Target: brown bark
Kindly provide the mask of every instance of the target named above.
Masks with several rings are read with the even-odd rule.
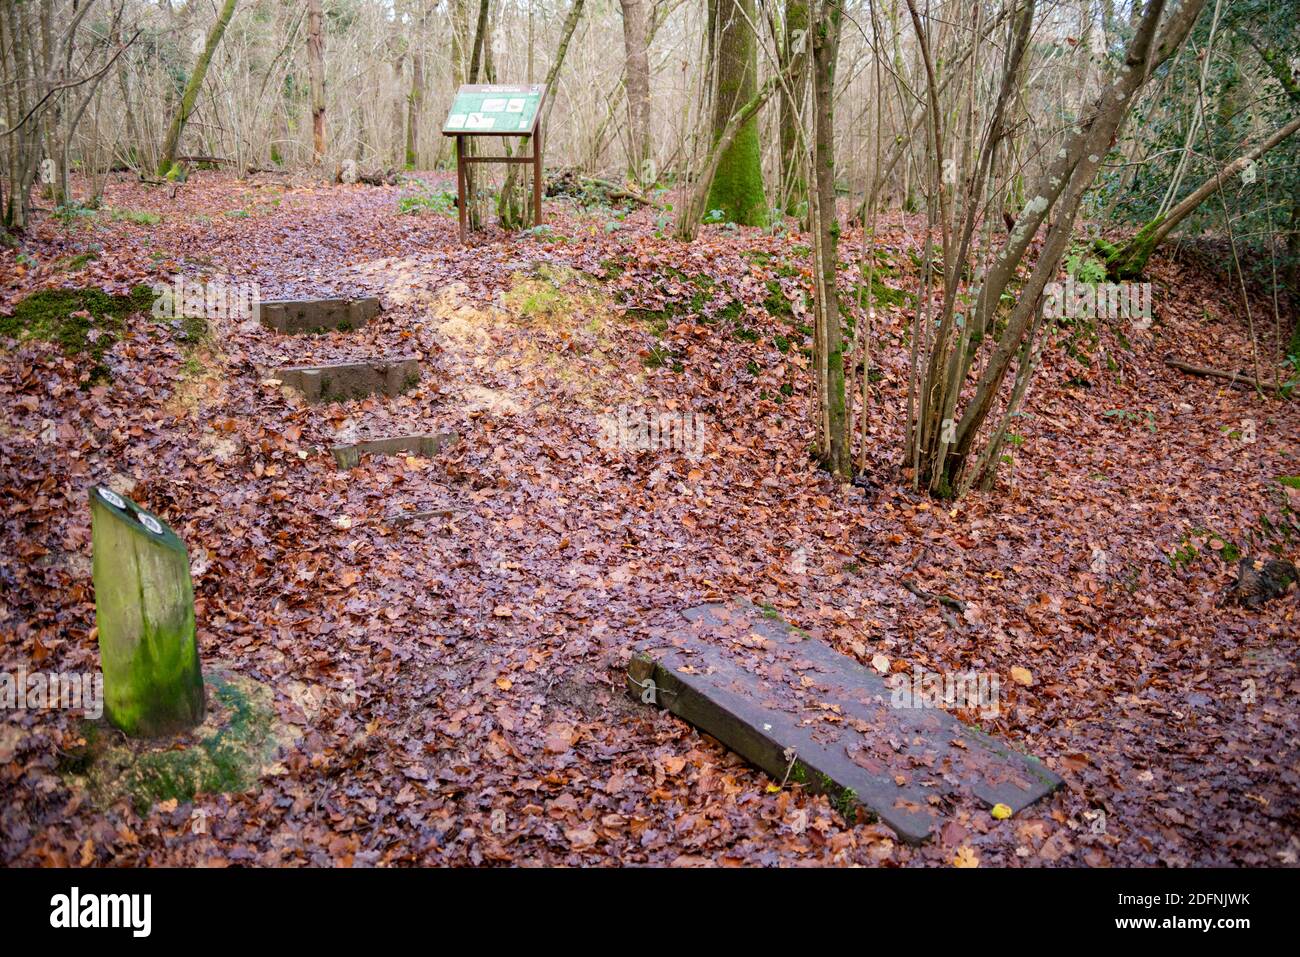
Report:
[[[1268,382],[1260,381],[1250,375],[1243,372],[1230,372],[1209,367],[1196,366],[1176,359],[1165,359],[1166,365],[1192,375],[1220,379],[1239,386],[1262,392],[1279,392],[1284,385],[1279,382]]]
[[[964,271],[970,231],[969,218],[956,237],[945,233],[945,303],[922,393],[924,411],[913,440],[919,480],[940,495],[953,494],[970,483],[965,469],[978,435],[1001,392],[1001,386],[1037,312],[1037,304],[1045,285],[1056,273],[1083,196],[1092,183],[1109,148],[1121,131],[1134,99],[1157,66],[1178,50],[1206,0],[1186,0],[1167,16],[1164,0],[1149,0],[1138,20],[1122,64],[1104,81],[1098,95],[1081,112],[1054,159],[1041,174],[1015,224],[980,283],[973,319],[957,334],[951,299]],[[958,418],[955,407],[978,349],[966,349],[966,328],[986,330],[1038,230],[1051,215],[1052,223],[1030,276],[1020,290],[1002,333],[984,365],[972,397]],[[998,115],[983,139],[977,173],[966,181],[970,203],[979,200],[975,188],[982,185],[985,160],[996,145]],[[913,21],[921,35],[920,20],[913,9]],[[954,420],[955,428],[941,426],[945,418]],[[945,220],[952,207],[944,200]]]
[[[308,11],[308,35],[307,42],[310,92],[313,123],[313,152],[314,162],[320,163],[326,151],[326,115],[323,54],[323,17],[321,0],[309,0]]]
[[[412,45],[412,82],[407,104],[407,113],[405,163],[408,168],[417,168],[419,164],[419,118],[423,107],[425,79],[425,58],[423,44],[427,27],[427,6],[422,2],[417,4],[419,11],[416,29]]]
[[[835,189],[834,140],[834,89],[842,13],[841,0],[820,0],[815,9],[815,19],[812,25],[812,81],[814,112],[814,136],[813,161],[816,196],[814,206],[814,263],[817,357],[824,381],[822,400],[824,404],[822,419],[825,429],[821,451],[826,467],[838,478],[848,480],[852,473],[845,384],[844,347],[838,307],[837,282],[837,242],[839,233]]]
[[[800,117],[806,99],[807,74],[803,66],[806,59],[808,46],[809,7],[808,0],[786,0],[785,8],[784,31],[781,40],[781,66],[791,68],[792,78],[788,85],[781,88],[780,99],[779,134],[782,175],[781,188],[785,211],[793,216],[806,198],[807,184],[803,169],[804,159],[799,131]]]
[[[645,0],[621,0],[625,54],[625,69],[628,122],[628,168],[630,179],[639,186],[652,185],[656,177],[648,165],[651,157],[650,142],[650,101],[648,47],[648,23]]]

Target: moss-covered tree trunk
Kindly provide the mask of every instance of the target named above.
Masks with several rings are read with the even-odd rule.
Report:
[[[110,722],[132,737],[154,737],[178,733],[204,720],[204,692],[196,641],[193,593],[186,547],[165,522],[108,489],[99,486],[90,492],[97,633],[104,676],[105,714]]]
[[[710,35],[716,78],[712,127],[715,142],[722,137],[732,116],[754,97],[757,91],[757,41],[754,31],[757,24],[755,0],[710,0]],[[767,206],[762,175],[757,115],[743,124],[721,156],[711,184],[707,205],[708,210],[721,210],[725,220],[744,225],[764,225],[767,220]]]
[[[159,175],[167,175],[173,166],[183,128],[193,110],[212,57],[233,15],[237,0],[225,0],[217,19],[208,33],[204,49],[200,55],[183,93],[182,98],[166,135],[161,153],[158,169]]]

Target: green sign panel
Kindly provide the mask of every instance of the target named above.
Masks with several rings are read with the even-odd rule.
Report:
[[[460,87],[455,97],[442,131],[446,135],[532,135],[545,93],[545,84],[524,85],[465,85]]]

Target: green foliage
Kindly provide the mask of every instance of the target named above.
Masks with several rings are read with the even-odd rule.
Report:
[[[428,192],[423,192],[398,198],[398,213],[404,215],[418,215],[428,211],[439,214],[449,214],[455,211],[456,196],[450,192],[443,190]]]
[[[1182,54],[1161,69],[1170,76],[1154,86],[1155,95],[1141,99],[1128,126],[1128,135],[1141,144],[1141,164],[1126,163],[1118,150],[1109,156],[1088,201],[1088,212],[1140,227],[1155,220],[1180,163],[1186,164],[1174,202],[1181,200],[1239,154],[1243,142],[1256,142],[1295,115],[1299,99],[1290,65],[1300,54],[1300,31],[1295,30],[1295,5],[1266,0],[1236,0],[1224,5],[1206,75],[1207,86],[1203,100],[1198,93],[1212,17],[1201,15]],[[1223,235],[1230,220],[1240,248],[1266,255],[1244,257],[1266,282],[1272,275],[1273,238],[1300,226],[1300,137],[1293,136],[1258,160],[1253,180],[1238,175],[1225,183],[1221,198],[1215,193],[1176,229],[1181,235],[1198,236],[1207,231]],[[1207,105],[1190,152],[1185,151],[1187,132],[1199,101]],[[1134,278],[1118,269],[1119,278]]]
[[[94,217],[97,211],[94,207],[75,202],[69,202],[56,206],[55,215],[65,226],[70,226],[78,220],[84,218]]]
[[[894,288],[887,285],[879,274],[874,274],[869,289],[865,282],[858,285],[855,290],[858,304],[864,308],[872,304],[879,306],[904,306],[912,297],[904,290]]]
[[[138,225],[153,226],[161,222],[161,217],[157,214],[139,210],[125,209],[113,209],[110,214],[112,219],[120,221],[126,221]]]
[[[1067,273],[1080,283],[1104,283],[1107,279],[1107,270],[1105,264],[1090,255],[1088,247],[1076,244],[1072,246],[1064,258],[1064,263]]]
[[[791,302],[783,291],[778,279],[770,279],[766,285],[768,294],[764,301],[764,307],[771,315],[779,317],[786,317],[794,315]]]
[[[856,820],[856,814],[859,804],[857,794],[853,788],[845,788],[837,793],[833,794],[831,803],[834,808],[845,821],[851,823]]]
[[[1140,412],[1121,409],[1111,409],[1102,413],[1104,417],[1128,422],[1139,423],[1145,422],[1146,426],[1150,432],[1155,433],[1159,430],[1155,423],[1154,413],[1148,410]]]
[[[99,258],[99,248],[95,247],[90,250],[70,257],[62,261],[61,265],[64,270],[68,272],[74,272],[79,271],[91,262]]]
[[[1175,571],[1188,566],[1199,557],[1203,549],[1207,549],[1228,565],[1235,565],[1242,557],[1241,549],[1220,533],[1203,527],[1194,527],[1184,535],[1179,545],[1169,557],[1170,567]]]

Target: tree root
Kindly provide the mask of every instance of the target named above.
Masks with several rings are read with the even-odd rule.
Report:
[[[965,613],[966,604],[961,600],[952,596],[930,592],[921,588],[913,579],[905,578],[899,582],[903,588],[922,600],[937,602],[943,606]]]

